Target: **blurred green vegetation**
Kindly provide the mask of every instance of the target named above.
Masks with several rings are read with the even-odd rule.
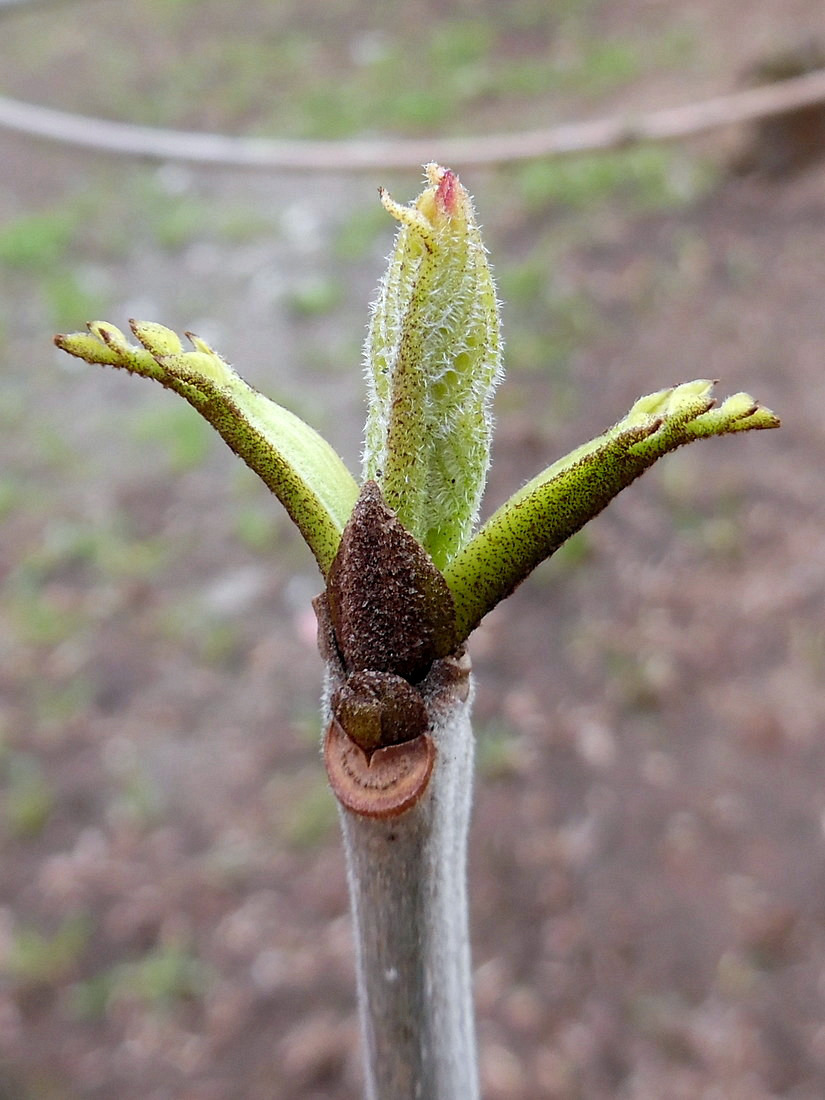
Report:
[[[679,207],[697,201],[715,180],[708,166],[688,158],[680,151],[660,146],[643,145],[627,150],[529,162],[519,169],[519,189],[527,211],[537,211],[553,206],[586,210],[609,199],[619,199],[632,211],[647,211]]]
[[[0,228],[0,263],[16,271],[26,271],[42,274],[49,272],[59,262],[65,258],[76,231],[76,213],[70,206],[62,205],[53,209],[19,216]]]
[[[318,847],[328,840],[334,834],[338,820],[337,804],[331,792],[325,775],[319,768],[297,794],[292,797],[289,818],[283,830],[279,830],[279,835],[295,848],[302,850],[310,850]]]
[[[190,406],[180,402],[165,402],[160,406],[145,410],[136,417],[130,429],[140,448],[163,454],[170,473],[179,475],[201,465],[214,441],[212,429]]]
[[[518,737],[506,726],[497,722],[484,725],[477,724],[476,733],[476,769],[485,782],[510,779],[519,774],[523,767],[523,748]]]
[[[136,1002],[161,1015],[173,1008],[177,1002],[198,1000],[204,996],[214,978],[212,972],[187,944],[174,942],[154,947],[138,959],[119,963],[87,980],[74,983],[70,991],[69,1005],[73,1014],[82,1019],[91,1020],[103,1018],[119,1001]]]
[[[6,977],[19,987],[28,987],[58,984],[73,972],[88,944],[92,933],[92,924],[87,914],[77,913],[65,917],[53,933],[45,933],[29,924],[21,924],[13,930],[11,943],[2,967]]]
[[[454,5],[447,11],[429,3],[413,9],[398,0],[371,9],[353,0],[317,7],[310,22],[298,1],[252,6],[241,21],[219,0],[146,0],[126,8],[98,13],[96,35],[87,42],[88,60],[84,65],[84,42],[66,34],[63,20],[34,11],[7,22],[10,47],[29,68],[70,66],[83,73],[83,81],[68,81],[69,109],[73,99],[99,104],[96,112],[145,124],[235,129],[305,138],[336,138],[363,132],[422,133],[445,127],[466,129],[466,117],[495,111],[514,122],[544,96],[570,94],[596,100],[644,72],[690,62],[699,49],[688,18],[653,35],[647,21],[625,34],[605,33],[600,0],[568,0],[550,5],[531,0],[512,0],[505,5]],[[95,48],[110,27],[116,27],[123,47]]]
[[[6,829],[10,836],[19,840],[33,838],[39,835],[45,826],[54,807],[54,795],[43,766],[35,755],[24,752],[10,752],[5,754],[0,765],[0,789],[3,793],[3,816]]]

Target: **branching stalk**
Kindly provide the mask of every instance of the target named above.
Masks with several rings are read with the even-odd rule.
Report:
[[[401,226],[374,309],[364,356],[370,400],[361,487],[331,447],[309,426],[247,385],[218,354],[195,336],[187,353],[175,333],[154,322],[130,322],[137,345],[108,322],[91,323],[88,332],[55,337],[59,347],[88,362],[125,369],[175,391],[198,410],[283,503],[317,560],[327,586],[315,603],[326,676],[323,700],[325,767],[340,807],[355,931],[368,1100],[474,1100],[478,1097],[466,889],[466,854],[472,783],[471,678],[463,643],[482,618],[536,567],[663,455],[696,439],[779,426],[777,416],[741,392],[716,405],[707,378],[685,383],[640,398],[622,421],[545,469],[510,497],[479,531],[473,531],[491,449],[490,399],[502,372],[498,303],[470,197],[452,171],[429,163],[426,188],[409,208],[383,195],[382,201]]]

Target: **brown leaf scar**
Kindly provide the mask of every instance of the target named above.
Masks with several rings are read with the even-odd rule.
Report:
[[[333,718],[328,727],[324,744],[324,759],[329,781],[336,796],[346,809],[363,816],[380,819],[393,818],[405,812],[418,802],[427,788],[435,760],[435,746],[429,734],[421,734],[411,740],[366,752],[349,737],[341,725]]]

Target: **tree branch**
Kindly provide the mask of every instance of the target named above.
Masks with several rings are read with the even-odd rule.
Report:
[[[0,127],[35,137],[106,153],[206,164],[276,170],[353,171],[417,167],[432,160],[457,166],[498,164],[545,157],[616,149],[643,141],[671,141],[691,137],[721,127],[746,123],[793,112],[825,101],[825,68],[791,79],[698,102],[642,114],[613,117],[524,132],[460,138],[433,138],[394,140],[297,141],[241,137],[146,127],[68,113],[0,96]]]
[[[377,819],[340,808],[356,945],[360,1011],[365,1049],[366,1097],[370,1100],[478,1100],[478,1091],[466,885],[467,839],[472,792],[473,737],[469,714],[472,700],[469,657],[437,661],[425,697],[437,757],[427,793],[412,809],[391,818]],[[327,663],[328,688],[339,674],[334,663]],[[332,721],[328,689],[324,701],[325,721]]]

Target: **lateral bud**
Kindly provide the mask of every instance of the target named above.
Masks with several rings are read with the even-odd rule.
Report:
[[[332,712],[349,737],[365,752],[369,753],[381,747],[410,741],[427,730],[428,720],[426,708],[419,691],[403,678],[393,673],[365,670],[352,674],[333,694],[331,701]]]

